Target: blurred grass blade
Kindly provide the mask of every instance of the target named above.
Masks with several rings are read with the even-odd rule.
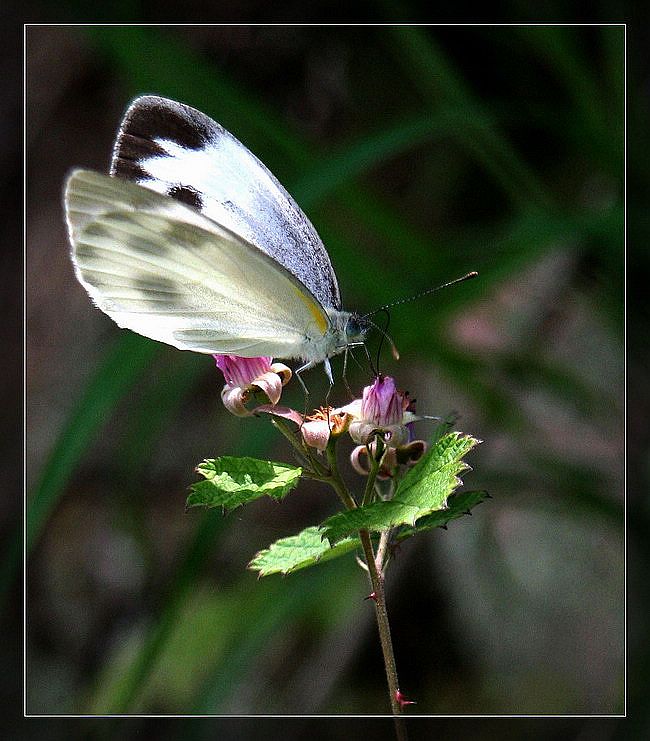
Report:
[[[468,123],[477,120],[482,124],[471,131],[465,128],[459,130],[459,139],[470,152],[475,156],[515,202],[522,206],[530,205],[531,201],[544,206],[550,206],[552,202],[551,196],[543,184],[498,128],[495,121],[486,126],[482,123],[489,117],[488,111],[455,70],[441,48],[425,30],[416,26],[389,26],[387,38],[393,39],[392,52],[395,58],[403,67],[434,111],[440,110],[447,106],[462,110]],[[393,3],[383,2],[389,8]]]
[[[359,595],[364,579],[353,558],[320,567],[332,569],[329,574],[323,574],[322,570],[302,572],[287,580],[264,580],[246,602],[247,620],[239,623],[235,634],[231,636],[228,649],[211,671],[197,695],[191,713],[223,713],[239,687],[243,685],[262,654],[274,641],[278,641],[289,622],[299,633],[300,622],[310,619],[323,626],[339,623],[349,609],[355,595]],[[273,699],[266,699],[265,706],[273,708]]]
[[[155,369],[155,383],[144,384],[138,390],[138,403],[130,406],[124,434],[120,442],[120,449],[116,453],[116,462],[119,466],[125,481],[137,480],[143,466],[143,461],[149,458],[155,442],[168,425],[172,422],[174,415],[185,401],[189,390],[211,365],[211,357],[194,353],[178,352],[174,349],[160,346],[160,360]]]
[[[107,713],[126,713],[133,707],[175,625],[176,620],[189,590],[195,582],[217,541],[218,535],[224,526],[225,519],[220,513],[212,511],[204,513],[175,576],[164,605],[154,626],[149,629],[142,647],[122,678],[118,689],[112,699],[112,705]]]
[[[611,165],[622,167],[622,147],[623,141],[620,128],[621,116],[616,116],[618,133],[612,130],[607,121],[607,109],[600,89],[579,48],[575,28],[556,26],[551,29],[543,26],[528,26],[517,28],[514,38],[518,36],[526,46],[527,57],[530,56],[529,48],[538,55],[543,65],[552,68],[558,81],[568,92],[574,105],[583,139],[588,140],[598,153],[603,152]],[[601,33],[606,30],[622,36],[624,27],[617,28],[601,29]],[[618,60],[619,64],[620,85],[623,79],[621,56]],[[619,103],[622,111],[623,99],[619,98]]]
[[[26,533],[25,551],[30,552],[76,467],[119,401],[138,379],[143,371],[161,351],[158,344],[130,332],[122,332],[86,386],[85,390],[59,437],[27,502]],[[0,574],[0,604],[15,578],[20,558],[22,533],[18,532],[8,547],[3,558]]]
[[[481,124],[474,119],[470,124],[461,112],[447,111],[420,116],[401,122],[394,123],[383,131],[364,135],[347,146],[341,148],[308,170],[302,178],[293,183],[292,192],[306,210],[336,191],[339,188],[355,180],[362,174],[400,154],[411,150],[437,138],[455,136],[461,128],[472,129]],[[489,124],[486,118],[484,125]]]
[[[33,493],[28,502],[27,527],[27,550],[32,548],[56,502],[69,480],[74,470],[119,401],[161,350],[158,344],[130,332],[121,332],[118,339],[88,383],[74,411],[51,453]]]

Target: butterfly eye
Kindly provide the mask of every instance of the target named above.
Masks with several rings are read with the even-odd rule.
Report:
[[[368,328],[368,324],[362,318],[355,315],[351,315],[348,320],[346,327],[346,338],[348,342],[353,342],[357,340],[363,339],[364,336]]]

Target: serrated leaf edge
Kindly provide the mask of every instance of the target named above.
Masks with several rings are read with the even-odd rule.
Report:
[[[472,449],[484,441],[466,433],[455,430],[445,434],[435,445],[439,444],[442,440],[446,440],[445,449],[450,447],[462,438],[471,444],[466,451],[444,463],[436,472],[444,472],[446,467],[460,465],[461,467],[458,473],[462,473],[473,470],[471,466],[463,460],[463,456],[467,455]],[[449,509],[448,500],[464,482],[459,475],[454,474],[453,479],[454,483],[441,506],[423,510],[418,510],[419,514],[416,518],[397,523],[390,521],[389,529],[404,524],[410,524],[411,527],[415,527],[415,523],[420,519],[438,511]],[[350,537],[351,531],[346,532],[338,538],[331,539],[327,534],[328,528],[322,527],[323,533],[321,540],[327,539],[332,548],[346,537]],[[406,508],[417,508],[417,506],[394,499],[385,502],[395,502]],[[416,482],[406,487],[407,492]],[[370,507],[380,502],[374,502]]]

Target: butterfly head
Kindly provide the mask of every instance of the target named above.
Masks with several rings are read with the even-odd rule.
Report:
[[[365,337],[370,325],[364,318],[356,314],[344,311],[329,309],[327,310],[330,326],[328,331],[329,337],[328,344],[330,348],[328,355],[333,355],[342,352],[349,346],[359,345],[364,343]]]
[[[359,344],[363,344],[365,337],[370,326],[368,322],[362,317],[356,314],[348,314],[346,323],[344,328],[345,344],[347,346]]]

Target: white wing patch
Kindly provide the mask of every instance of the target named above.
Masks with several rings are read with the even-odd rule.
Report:
[[[65,198],[73,261],[78,277],[100,309],[107,313],[118,325],[182,349],[206,353],[235,354],[248,357],[264,355],[286,358],[303,357],[306,345],[321,343],[330,322],[322,307],[293,276],[256,247],[179,202],[123,180],[81,170],[73,172],[67,182]]]
[[[111,173],[131,180],[158,193],[171,195],[193,205],[209,218],[257,247],[278,262],[308,288],[320,303],[328,309],[340,309],[340,297],[337,281],[328,255],[312,224],[288,193],[267,168],[235,137],[203,113],[183,104],[154,96],[145,96],[135,100],[126,113],[115,145]]]

